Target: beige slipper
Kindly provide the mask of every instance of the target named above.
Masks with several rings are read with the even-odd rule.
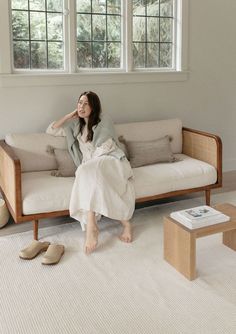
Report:
[[[52,244],[48,247],[47,251],[44,256],[42,260],[42,264],[48,265],[57,264],[60,260],[62,256],[64,253],[64,247],[65,246],[56,244]]]
[[[25,248],[24,249],[20,251],[19,256],[20,258],[29,260],[34,258],[40,253],[47,250],[50,244],[50,242],[42,242],[35,240],[33,240],[30,245]]]

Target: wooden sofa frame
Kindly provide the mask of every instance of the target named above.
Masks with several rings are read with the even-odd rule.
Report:
[[[56,217],[69,215],[69,210],[56,211],[52,212],[44,212],[37,214],[24,215],[22,211],[22,201],[21,164],[19,159],[10,146],[6,144],[4,140],[0,140],[0,190],[11,214],[15,222],[18,223],[29,221],[33,221],[33,227],[34,239],[38,240],[38,227],[39,219]],[[182,130],[183,142],[183,153],[189,156],[206,162],[214,166],[217,171],[217,180],[215,184],[199,187],[170,192],[153,196],[145,197],[136,199],[136,203],[139,203],[181,195],[199,191],[205,191],[205,199],[206,205],[210,205],[210,195],[211,189],[217,188],[222,186],[222,144],[221,140],[218,136],[208,133],[184,127]]]

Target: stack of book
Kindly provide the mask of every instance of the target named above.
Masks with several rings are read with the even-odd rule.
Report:
[[[205,205],[204,206],[200,206],[188,209],[172,212],[169,216],[174,219],[190,229],[200,228],[203,227],[220,223],[226,222],[230,220],[230,217],[215,209],[209,206]]]

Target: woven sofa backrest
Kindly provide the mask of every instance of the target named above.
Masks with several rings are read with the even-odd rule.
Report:
[[[8,145],[10,145],[15,153],[20,159],[22,172],[40,171],[57,169],[56,161],[54,155],[47,153],[47,146],[50,145],[56,148],[65,149],[67,148],[66,138],[53,136],[45,133],[28,133],[23,134],[10,134],[6,135],[5,140]]]
[[[116,132],[118,136],[123,136],[125,140],[134,141],[145,141],[154,140],[162,137],[168,134],[171,138],[171,149],[173,153],[182,153],[182,121],[179,119],[169,119],[167,120],[160,120],[154,121],[138,122],[119,124],[115,124]]]

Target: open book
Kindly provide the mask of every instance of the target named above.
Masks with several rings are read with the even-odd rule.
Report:
[[[187,227],[191,229],[198,228],[205,226],[207,226],[216,224],[229,221],[230,217],[211,207],[206,205],[202,206],[200,206],[188,209],[172,212],[170,215],[170,217],[181,223]]]

